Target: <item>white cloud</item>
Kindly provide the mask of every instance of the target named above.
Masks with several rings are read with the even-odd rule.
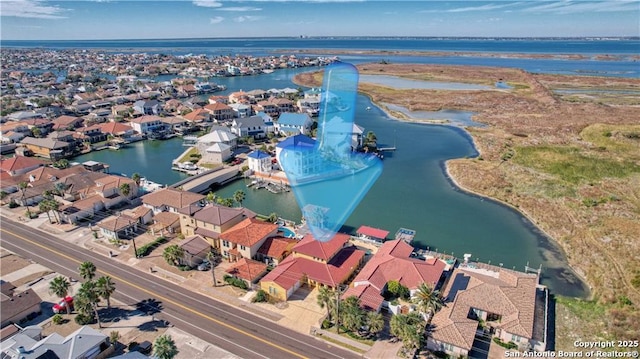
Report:
[[[460,12],[479,11],[483,11],[494,10],[503,8],[515,5],[517,3],[503,3],[501,4],[489,4],[477,6],[464,7],[445,10],[445,12]]]
[[[564,14],[586,12],[608,12],[631,11],[638,11],[640,8],[640,1],[634,0],[624,0],[620,1],[559,1],[528,7],[521,11],[528,12],[547,13]]]
[[[228,11],[239,12],[256,11],[260,11],[263,9],[261,8],[245,6],[241,6],[243,7],[226,7],[220,8],[217,10],[222,11]]]
[[[217,8],[222,6],[222,3],[218,1],[210,0],[194,0],[193,3],[194,5],[204,7]]]
[[[53,5],[46,5],[43,1],[35,0],[14,0],[6,1],[2,0],[1,16],[9,16],[27,18],[54,19],[62,19],[67,17],[62,14],[69,10]]]
[[[259,20],[263,18],[262,16],[238,16],[240,17],[235,17],[233,20],[236,22],[242,23],[243,22],[250,22]]]
[[[210,24],[217,24],[222,22],[223,20],[224,22],[224,17],[219,16],[215,16],[217,17],[210,18]]]

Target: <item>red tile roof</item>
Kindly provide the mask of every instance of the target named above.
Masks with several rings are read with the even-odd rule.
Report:
[[[281,237],[271,237],[266,240],[257,252],[268,257],[279,259],[295,245],[297,241],[293,239]]]
[[[306,235],[293,249],[293,253],[298,253],[317,258],[327,261],[331,259],[337,251],[345,245],[349,240],[349,235],[338,233],[330,240],[326,242],[318,241],[310,234]]]
[[[125,133],[129,131],[133,131],[133,128],[130,126],[122,123],[114,122],[110,122],[102,125],[101,126],[101,130],[103,133],[110,134],[116,134]]]
[[[276,224],[262,221],[252,218],[247,218],[234,226],[227,231],[221,234],[221,239],[244,246],[250,247],[276,232],[279,225]]]
[[[363,225],[358,229],[356,233],[365,235],[371,237],[383,239],[389,234],[389,231],[386,231],[381,229],[365,226]]]
[[[306,258],[289,256],[273,270],[262,279],[262,281],[273,281],[285,289],[289,289],[305,276],[310,280],[335,288],[339,284],[344,283],[359,264],[366,253],[352,246],[340,250],[332,260],[328,263],[319,262]]]
[[[402,240],[386,241],[355,278],[353,282],[366,282],[372,285],[380,292],[387,282],[391,280],[397,280],[409,289],[415,289],[422,283],[426,283],[433,287],[437,284],[441,276],[446,265],[443,261],[433,258],[426,260],[421,260],[409,257],[414,248]]]
[[[11,158],[0,161],[0,167],[1,169],[10,173],[22,170],[31,167],[39,166],[43,166],[47,164],[46,162],[38,159],[29,157],[21,156],[16,156]]]
[[[232,266],[226,270],[226,272],[236,277],[252,282],[261,276],[267,269],[267,265],[264,263],[250,259],[242,258]]]
[[[355,287],[349,287],[343,294],[342,298],[347,298],[351,296],[355,296],[360,299],[360,306],[366,309],[371,310],[377,311],[381,306],[384,300],[384,298],[380,294],[378,290],[371,286],[359,286]]]

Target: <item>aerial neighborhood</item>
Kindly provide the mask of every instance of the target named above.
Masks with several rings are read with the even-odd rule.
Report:
[[[282,148],[314,147],[321,92],[317,89],[257,89],[219,94],[225,87],[198,79],[225,76],[250,76],[286,68],[325,65],[336,59],[288,56],[183,56],[68,50],[6,50],[2,51],[2,122],[0,126],[3,156],[0,171],[2,202],[23,224],[46,218],[42,225],[63,233],[85,228],[93,244],[121,263],[178,278],[184,272],[200,277],[200,286],[223,290],[231,286],[253,302],[242,304],[271,309],[305,299],[321,311],[301,315],[312,320],[300,323],[296,330],[356,346],[362,352],[382,341],[383,328],[405,356],[425,349],[440,357],[471,357],[481,341],[497,344],[504,350],[545,351],[550,336],[547,288],[540,284],[540,271],[527,268],[523,272],[471,260],[471,253],[460,259],[435,251],[414,248],[411,244],[415,231],[401,227],[393,236],[387,230],[363,225],[353,234],[339,233],[326,242],[316,240],[305,223],[279,217],[276,213],[256,213],[243,205],[245,193],[240,190],[228,199],[209,191],[212,183],[223,185],[236,178],[249,178],[248,190],[263,188],[275,193],[289,192],[289,183],[279,163]],[[95,161],[74,162],[73,157],[93,151],[116,151],[138,141],[160,141],[180,136],[186,151],[178,158],[159,164],[193,176],[171,185],[154,183],[132,168],[133,175],[112,174],[108,164]],[[2,345],[3,353],[19,353],[19,347],[30,346],[38,353],[60,348],[81,337],[93,354],[107,349],[109,338],[87,326],[59,339],[59,348],[50,348],[37,330],[18,333],[11,343]],[[38,301],[13,300],[13,291],[2,292],[2,327],[21,322],[23,313],[38,312]],[[375,134],[355,124],[350,138],[353,151],[376,152]],[[301,175],[314,161],[301,157]],[[20,68],[41,69],[38,73],[14,70]],[[69,69],[65,76],[58,76],[60,68]],[[38,296],[24,291],[19,298]],[[85,357],[86,351],[69,358]]]

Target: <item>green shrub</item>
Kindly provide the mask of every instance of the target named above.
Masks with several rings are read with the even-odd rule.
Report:
[[[166,238],[164,237],[158,237],[157,239],[152,242],[142,246],[137,249],[136,253],[138,257],[143,257],[148,255],[154,249],[160,245],[166,242]]]
[[[64,319],[62,315],[60,314],[56,314],[52,317],[52,321],[55,325],[59,325],[63,323]]]
[[[518,345],[513,342],[510,342],[506,343],[501,340],[497,337],[494,337],[493,340],[495,343],[507,349],[517,349],[518,347]]]
[[[180,271],[189,271],[193,269],[190,266],[186,265],[182,265],[178,266],[178,268]]]
[[[225,275],[224,277],[224,281],[230,285],[243,289],[248,289],[248,286],[244,280],[243,280],[229,275]]]
[[[252,302],[256,303],[257,302],[266,302],[268,299],[267,293],[263,290],[258,290],[256,294],[252,299]]]
[[[11,200],[8,205],[10,209],[11,208],[14,208],[19,207],[19,204],[13,200]]]
[[[87,325],[92,324],[94,320],[93,316],[91,316],[83,314],[78,314],[74,319],[77,324],[80,325]]]
[[[333,325],[333,323],[327,319],[324,319],[321,325],[321,329],[328,329],[332,327]]]

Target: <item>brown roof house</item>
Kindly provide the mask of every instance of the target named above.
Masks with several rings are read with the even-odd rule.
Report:
[[[535,274],[524,273],[480,263],[469,263],[465,262],[455,269],[444,290],[445,306],[435,314],[431,322],[433,329],[427,340],[427,348],[436,351],[442,351],[454,356],[467,356],[473,345],[477,332],[481,330],[492,334],[504,342],[513,342],[522,350],[544,351],[546,347],[547,330],[546,326],[548,297],[546,288],[538,284],[539,276]]]
[[[33,152],[37,156],[38,156],[50,159],[54,161],[67,157],[71,155],[70,149],[70,145],[68,142],[60,141],[48,138],[42,138],[26,137],[19,142],[25,147]]]
[[[187,191],[184,191],[172,188],[166,188],[147,194],[141,197],[143,205],[153,210],[154,214],[165,211],[178,213],[181,208],[192,206],[203,202],[205,196],[195,193]]]
[[[199,265],[206,258],[207,254],[211,251],[211,247],[202,237],[198,235],[194,235],[186,238],[178,245],[184,250],[184,255],[181,260],[182,264],[193,268]]]
[[[129,239],[134,236],[138,228],[138,220],[122,215],[117,217],[111,216],[97,223],[103,236],[108,239],[113,240]]]
[[[209,204],[203,207],[196,205],[185,207],[180,210],[180,220],[181,232],[186,236],[190,236],[196,234],[202,236],[213,248],[220,248],[220,234],[228,230],[245,219],[255,217],[256,214],[244,208],[231,208],[214,204]]]
[[[233,277],[241,279],[245,281],[249,287],[253,287],[253,284],[257,282],[267,271],[267,265],[259,261],[249,259],[243,258],[236,262],[230,267],[225,271]]]
[[[1,316],[0,314],[1,322],[0,327],[4,328],[6,326],[12,323],[22,323],[35,317],[41,313],[41,299],[31,288],[21,293],[14,293],[13,290],[8,293],[4,293],[0,294],[1,300],[0,306]]]
[[[297,244],[297,240],[291,238],[279,237],[269,237],[259,249],[257,255],[257,259],[271,265],[278,265],[285,257],[291,253],[293,247]]]

